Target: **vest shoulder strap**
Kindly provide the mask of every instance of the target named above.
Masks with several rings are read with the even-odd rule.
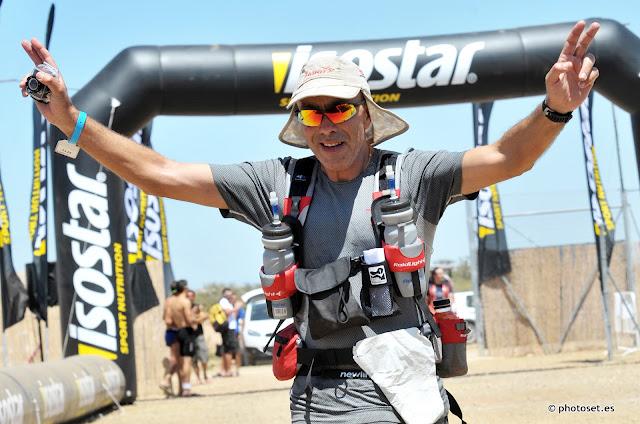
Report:
[[[284,200],[283,211],[284,215],[289,215],[299,220],[303,226],[306,218],[306,214],[310,205],[316,178],[318,162],[314,156],[310,156],[299,159],[291,159],[288,167],[286,185],[286,196]]]
[[[376,198],[383,195],[388,194],[388,182],[386,176],[386,167],[391,165],[395,175],[396,162],[398,157],[398,153],[389,152],[385,152],[381,155],[377,169],[376,175],[374,181],[374,198]]]
[[[390,165],[393,171],[395,182],[395,187],[398,197],[400,194],[400,183],[402,163],[406,154],[413,149],[409,149],[407,152],[400,154],[396,152],[382,152],[378,166],[378,170],[374,179],[373,200],[390,194],[388,183],[386,176],[386,167]]]
[[[298,219],[303,226],[305,223],[308,207],[311,203],[318,169],[318,162],[314,155],[298,159],[291,158],[288,165],[286,188],[286,195],[283,209],[284,215],[288,215]],[[400,180],[400,171],[405,153],[400,154],[395,152],[384,151],[380,156],[374,180],[373,195],[374,199],[390,194],[388,188],[388,184],[385,171],[388,164],[392,167],[394,175],[396,190],[399,196]]]

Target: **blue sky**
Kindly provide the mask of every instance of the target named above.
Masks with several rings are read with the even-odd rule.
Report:
[[[187,1],[177,2],[141,1],[84,1],[56,1],[56,20],[50,48],[70,88],[80,89],[121,50],[132,45],[261,44],[379,39],[486,31],[569,21],[592,17],[610,18],[626,24],[635,34],[640,35],[640,4],[629,0],[593,1],[539,1],[517,2],[493,1],[435,2],[431,1],[379,2],[257,2]],[[554,145],[528,174],[499,185],[510,248],[591,242],[593,237],[588,212],[509,219],[508,214],[555,209],[588,208],[583,155],[577,117],[569,124]],[[256,282],[261,257],[260,233],[242,224],[222,219],[215,209],[168,200],[167,209],[170,245],[176,276],[188,279],[194,288],[211,281]],[[231,163],[302,153],[279,143],[276,138],[285,120],[285,115],[260,116],[190,117],[156,117],[152,139],[155,149],[177,161]],[[27,227],[31,182],[31,102],[21,97],[16,83],[0,83],[0,167],[10,214],[15,267],[21,271],[31,258]],[[398,109],[394,110],[411,124],[409,132],[384,144],[385,148],[401,151],[410,146],[421,149],[467,150],[473,143],[471,108],[470,104]],[[50,0],[4,0],[0,10],[0,80],[20,78],[32,68],[20,45],[20,39],[36,36],[43,40]],[[603,179],[611,205],[619,205],[619,181],[610,102],[596,94],[594,109],[594,136]],[[468,256],[465,207],[460,202],[447,210],[435,236],[433,260],[456,259]],[[541,96],[495,102],[489,127],[490,140],[496,140],[502,133],[540,104]],[[637,190],[638,180],[629,115],[617,108],[625,186]],[[636,190],[630,194],[635,219],[640,221],[640,197]]]

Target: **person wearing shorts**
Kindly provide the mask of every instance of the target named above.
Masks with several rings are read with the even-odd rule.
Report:
[[[205,338],[202,325],[200,323],[195,331],[195,354],[193,358],[194,369],[198,378],[199,378],[201,382],[208,382],[207,369],[209,357],[208,347]],[[202,376],[200,376],[200,368],[202,371]]]
[[[164,377],[159,386],[166,395],[172,395],[171,376],[174,372],[178,372],[180,383],[180,393],[184,396],[191,396],[190,376],[191,372],[191,358],[195,349],[195,345],[192,326],[194,322],[191,310],[191,303],[187,297],[187,281],[179,280],[171,284],[172,295],[165,300],[163,312],[163,319],[166,326],[165,335],[165,343],[169,348],[169,358]]]
[[[228,326],[221,331],[222,345],[221,351],[222,355],[222,369],[218,376],[230,377],[236,374],[231,370],[234,356],[235,356],[239,349],[238,337],[236,333],[237,323],[237,309],[233,302],[234,295],[232,290],[228,288],[223,289],[222,297],[219,302],[222,308],[225,312],[227,316]]]
[[[193,358],[195,354],[196,350],[196,345],[195,341],[196,337],[194,328],[189,327],[185,327],[177,330],[177,338],[179,345],[180,356],[185,357]]]
[[[195,331],[194,329],[195,351],[193,358],[193,368],[199,383],[208,382],[207,370],[209,355],[208,348],[204,334],[203,324],[208,318],[208,314],[202,311],[201,305],[195,302],[196,298],[196,293],[192,290],[188,290],[187,295],[192,304],[192,313],[197,324]],[[202,376],[200,373],[200,369],[202,369]]]
[[[167,347],[170,347],[177,341],[177,337],[178,329],[172,328],[167,328],[165,332],[165,343]]]

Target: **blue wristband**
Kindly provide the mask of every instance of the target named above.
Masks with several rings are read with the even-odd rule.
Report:
[[[80,111],[74,130],[69,141],[70,144],[75,145],[78,141],[80,137],[86,122],[87,115],[84,111]]]

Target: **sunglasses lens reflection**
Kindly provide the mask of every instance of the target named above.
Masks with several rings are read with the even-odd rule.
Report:
[[[332,123],[337,124],[342,123],[348,120],[356,114],[356,105],[349,103],[343,103],[345,104],[340,104],[324,112],[316,109],[305,109],[299,110],[297,116],[300,123],[309,127],[316,127],[321,125],[323,116],[326,116]]]

